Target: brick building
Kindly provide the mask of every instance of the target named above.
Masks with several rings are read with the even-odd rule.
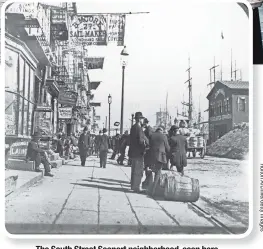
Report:
[[[209,93],[207,97],[209,101],[209,144],[215,141],[231,130],[235,124],[239,124],[243,122],[249,122],[249,82],[245,81],[217,81],[214,86]]]

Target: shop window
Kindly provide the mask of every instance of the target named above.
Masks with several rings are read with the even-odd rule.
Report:
[[[6,88],[5,97],[5,133],[8,135],[16,135],[17,125],[16,119],[17,115],[17,103],[18,99],[16,94],[18,89],[18,81],[17,77],[18,73],[17,74],[18,66],[18,53],[12,51],[8,49],[5,50],[6,55],[5,62],[5,90]]]
[[[19,63],[19,95],[24,96],[24,72],[25,62],[23,58],[21,57],[20,56]],[[22,121],[23,114],[24,104],[23,106],[24,99],[20,97],[19,98],[19,106],[18,111],[19,109],[18,118],[18,134],[21,135],[23,131],[23,119]]]
[[[39,132],[43,134],[45,136],[51,136],[53,132],[52,121],[52,114],[53,113],[49,112],[36,111],[35,114],[34,120],[35,128],[34,130]]]
[[[23,131],[23,135],[28,135],[28,119],[30,118],[29,115],[29,98],[30,76],[30,68],[28,64],[26,62],[25,67],[25,77],[24,94],[24,116]]]

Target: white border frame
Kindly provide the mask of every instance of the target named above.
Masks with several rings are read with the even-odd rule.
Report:
[[[5,222],[1,222],[2,229],[9,238],[16,239],[86,239],[149,239],[153,240],[168,239],[236,239],[242,239],[250,235],[253,229],[253,159],[253,87],[253,35],[253,15],[252,8],[249,2],[245,0],[202,0],[200,1],[209,3],[214,2],[219,2],[224,3],[228,2],[244,3],[248,7],[249,13],[250,32],[249,41],[249,51],[250,55],[249,60],[249,103],[249,166],[248,174],[249,184],[249,225],[248,229],[244,234],[236,235],[220,235],[216,234],[208,235],[198,235],[192,234],[178,235],[174,234],[168,235],[154,234],[150,235],[146,234],[138,235],[91,235],[75,235],[67,234],[61,235],[55,234],[17,235],[11,234],[6,230],[5,226]],[[1,62],[3,63],[5,60],[5,10],[8,4],[16,2],[37,2],[32,0],[16,1],[8,0],[2,5],[1,16]],[[56,0],[44,0],[39,2],[60,2],[62,1]],[[1,75],[5,76],[5,71],[3,66],[1,66]],[[3,215],[4,219],[0,219],[5,221],[5,208],[3,210]],[[5,169],[3,166],[2,172],[2,176],[5,175]],[[76,0],[72,2],[84,2],[84,0]],[[5,204],[5,198],[3,192],[2,195],[3,201]],[[3,180],[2,189],[5,189],[4,181]],[[156,0],[146,0],[150,2],[154,2]],[[188,3],[192,1],[196,3],[194,0],[190,0],[186,2]],[[86,0],[85,3],[87,3],[93,0]],[[99,0],[100,2],[103,0]]]

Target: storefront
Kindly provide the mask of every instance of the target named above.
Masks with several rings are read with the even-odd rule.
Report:
[[[21,139],[30,139],[33,131],[33,117],[35,101],[34,94],[35,96],[35,73],[38,62],[37,60],[28,48],[24,42],[6,33],[5,62],[5,121],[6,119],[5,125],[6,143],[10,144],[15,141]]]

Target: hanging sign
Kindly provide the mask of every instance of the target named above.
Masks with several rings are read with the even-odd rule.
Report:
[[[118,46],[123,46],[124,42],[125,20],[125,15],[116,14],[112,15],[77,15],[72,17],[71,26],[71,30],[69,36],[72,43],[84,43],[89,46],[105,46],[109,44],[109,43],[114,44]]]
[[[108,18],[108,25],[107,42],[110,43],[114,43],[118,46],[124,46],[125,25],[126,17],[125,15],[121,15],[115,14],[113,15],[109,15]]]
[[[92,57],[88,58],[84,58],[85,68],[90,70],[91,69],[103,69],[104,59],[104,57]]]
[[[68,107],[62,107],[58,109],[59,115],[59,119],[71,119],[72,117],[72,108]]]
[[[73,91],[62,91],[59,93],[58,102],[60,104],[68,105],[72,106],[75,106],[77,101],[78,93],[77,93]]]
[[[99,107],[101,106],[101,103],[95,102],[91,103],[90,102],[90,106]]]
[[[100,121],[101,117],[99,116],[94,116],[94,121]]]

